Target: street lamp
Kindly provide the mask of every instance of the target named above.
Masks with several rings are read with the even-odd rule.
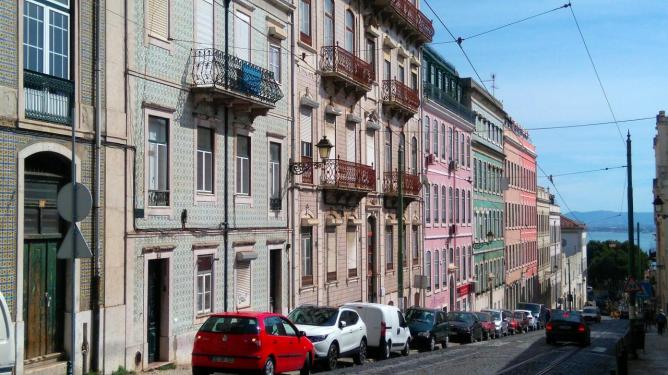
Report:
[[[484,242],[480,242],[474,243],[473,247],[476,249],[478,249],[482,247],[491,243],[494,239],[494,234],[492,231],[488,231],[486,235],[486,241]]]
[[[319,155],[322,161],[320,162],[291,162],[289,166],[289,172],[294,175],[300,175],[310,170],[320,168],[324,166],[329,158],[331,150],[334,147],[332,143],[328,140],[326,136],[322,136],[324,137],[315,145],[318,150]]]

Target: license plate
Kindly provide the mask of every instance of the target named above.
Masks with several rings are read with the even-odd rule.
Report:
[[[213,357],[212,358],[212,362],[233,363],[234,362],[234,358],[232,357],[219,356],[215,356]]]
[[[565,330],[570,330],[571,328],[571,327],[567,325],[566,325],[559,326],[560,329]]]

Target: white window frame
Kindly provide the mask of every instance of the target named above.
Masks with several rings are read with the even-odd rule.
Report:
[[[280,44],[270,43],[268,53],[268,66],[270,71],[274,73],[274,78],[276,82],[280,84],[282,81],[282,53]],[[271,59],[277,55],[277,62],[275,62]]]
[[[195,203],[200,202],[216,202],[216,179],[217,175],[216,171],[217,159],[217,149],[216,144],[217,132],[215,127],[212,127],[210,122],[206,121],[199,121],[194,128],[194,138],[195,154],[194,165],[195,163],[194,175]],[[198,146],[199,136],[199,128],[205,128],[211,131],[212,141],[211,160],[212,186],[212,191],[200,190],[198,184],[198,180],[200,171],[199,160],[199,156],[200,152],[205,153],[210,153],[206,151],[200,151]]]
[[[314,260],[314,246],[315,242],[314,239],[314,235],[316,227],[310,226],[303,226],[299,228],[300,240],[300,272],[299,276],[300,284],[302,288],[309,288],[313,287],[317,285],[317,281],[315,277],[316,266]],[[305,228],[310,228],[310,240],[311,251],[310,256],[311,270],[310,275],[304,275],[304,267],[305,263],[304,256],[304,243],[303,230],[301,230]],[[311,276],[311,284],[304,284],[303,281],[304,276]]]
[[[213,246],[197,249],[193,249],[192,253],[193,255],[193,309],[194,323],[202,323],[206,318],[217,310],[215,304],[216,289],[215,287],[217,278],[216,277],[217,268],[215,263],[216,259],[217,245],[211,245]],[[198,311],[198,284],[199,274],[197,266],[198,257],[207,256],[212,257],[211,282],[211,300],[210,311],[206,312]]]
[[[285,158],[286,150],[283,136],[279,137],[272,134],[267,136],[267,141],[266,145],[267,149],[267,167],[269,168],[271,162],[270,159],[270,149],[271,143],[277,143],[280,147],[280,153],[279,172],[281,194],[282,204],[282,208],[285,200],[284,200],[282,196],[285,192],[283,188],[283,184],[284,182],[283,177],[285,172],[284,171],[286,167]],[[268,186],[267,193],[267,207],[269,208],[270,200],[272,198],[271,193],[271,175],[268,168],[267,179]],[[284,214],[283,208],[278,211],[273,211],[268,209],[268,213],[269,217],[276,217],[277,213],[282,218]]]
[[[233,14],[234,34],[232,42],[233,42],[234,54],[237,57],[248,62],[252,62],[252,31],[253,33],[252,15],[244,10],[240,9],[236,9]],[[246,23],[248,26],[248,38],[246,46],[242,46],[238,44],[237,35],[237,21]]]
[[[346,277],[349,279],[356,279],[360,277],[360,262],[359,229],[359,225],[348,225],[346,228],[346,249],[347,253],[346,272]],[[350,241],[349,235],[354,234],[354,248],[355,249],[351,250],[348,242]],[[354,259],[355,266],[354,268],[350,268],[350,259]],[[350,276],[350,271],[354,269],[356,273],[354,276]]]
[[[172,169],[173,141],[173,129],[174,127],[173,110],[168,111],[149,108],[144,108],[144,143],[145,147],[144,154],[144,196],[145,216],[172,216],[173,194],[173,173]],[[149,116],[161,117],[168,120],[167,138],[168,144],[168,162],[167,171],[168,175],[169,197],[169,205],[162,207],[157,207],[149,206],[148,202],[149,170]]]
[[[235,172],[234,189],[234,198],[236,204],[249,204],[252,208],[253,202],[253,169],[253,164],[254,160],[253,153],[253,137],[249,130],[237,128],[235,134],[234,141],[234,168]],[[239,172],[237,167],[238,143],[237,137],[240,136],[249,137],[250,149],[248,161],[249,169],[249,189],[248,194],[237,192],[237,186],[236,179]]]
[[[395,268],[394,263],[394,227],[391,225],[386,225],[383,238],[384,244],[384,250],[385,263],[384,261],[386,272],[393,272]],[[388,227],[391,234],[391,240],[388,244]],[[387,267],[388,263],[392,265],[392,269]],[[388,257],[391,258],[389,263],[388,261]],[[388,245],[389,245],[390,248],[388,253]]]
[[[21,26],[25,24],[24,18],[26,17],[24,10],[25,4],[28,3],[43,8],[43,17],[40,21],[43,23],[42,44],[42,69],[41,73],[54,76],[50,62],[50,29],[51,25],[50,12],[52,11],[67,17],[67,42],[68,46],[67,55],[67,75],[64,79],[71,80],[71,73],[73,65],[72,46],[72,36],[74,31],[72,25],[72,18],[70,2],[66,5],[55,2],[51,2],[62,7],[70,9],[70,12],[65,12],[55,6],[50,6],[44,3],[28,0],[24,0],[21,9]],[[27,34],[26,36],[22,29],[21,33],[23,37],[20,42],[21,46],[21,68],[26,69],[24,55]]]

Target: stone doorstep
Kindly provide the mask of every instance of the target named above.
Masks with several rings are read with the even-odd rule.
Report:
[[[54,362],[48,361],[46,362],[38,362],[27,365],[24,369],[24,375],[42,375],[65,374],[67,371],[67,361],[58,361]]]
[[[143,371],[145,372],[158,370],[162,367],[168,365],[173,364],[173,362],[165,361],[163,362],[153,362],[149,363]]]

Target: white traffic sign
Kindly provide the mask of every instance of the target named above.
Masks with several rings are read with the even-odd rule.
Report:
[[[74,198],[76,204],[73,204],[72,197],[73,199],[72,183],[68,183],[60,189],[57,199],[57,208],[60,215],[64,220],[74,223],[82,220],[87,217],[91,210],[92,206],[92,197],[88,188],[84,185],[80,183],[75,184],[75,193]]]
[[[77,224],[73,223],[67,233],[59,248],[57,255],[57,258],[62,259],[92,258],[92,253],[81,232]]]

